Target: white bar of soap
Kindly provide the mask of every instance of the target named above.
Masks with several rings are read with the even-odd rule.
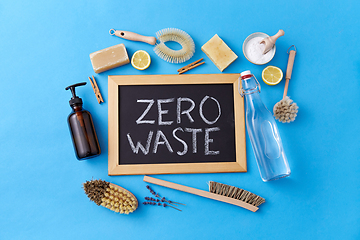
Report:
[[[221,72],[239,57],[225,44],[225,43],[216,33],[210,40],[201,47],[201,49],[210,59],[217,67]]]
[[[126,49],[125,45],[123,44],[120,44],[110,47],[94,52],[90,54],[90,59],[95,73],[100,73],[117,67],[121,66],[130,62],[129,59]]]

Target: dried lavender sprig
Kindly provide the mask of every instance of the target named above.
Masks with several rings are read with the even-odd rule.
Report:
[[[171,201],[172,200],[168,200],[164,197],[160,200],[164,201],[162,200],[166,201],[171,204],[173,203],[177,203],[175,204],[173,205],[180,204],[185,206],[187,205],[182,203]]]
[[[163,206],[166,207],[168,206],[173,208],[179,211],[183,211],[179,209],[165,203],[163,203]]]
[[[144,205],[156,205],[166,207],[171,207],[179,211],[183,211],[179,209],[165,203],[161,204],[159,201],[159,203],[153,202],[143,202]]]
[[[152,190],[150,186],[148,185],[145,187],[156,197],[160,199],[161,199],[162,202],[166,202],[173,205],[177,206],[177,204],[180,204],[186,206],[186,205],[182,203],[176,202],[169,200],[164,197],[161,198],[161,196],[159,194]]]
[[[165,202],[167,200],[165,199],[164,198],[160,200],[161,199],[157,199],[150,197],[145,197],[145,200],[156,202],[158,202],[159,205],[161,205],[161,203],[159,203],[161,200],[161,202]],[[173,204],[174,206],[178,206],[179,205]],[[171,202],[170,204],[172,204]]]
[[[160,201],[159,199],[155,199],[151,197],[145,197],[145,200],[157,202],[161,202]]]

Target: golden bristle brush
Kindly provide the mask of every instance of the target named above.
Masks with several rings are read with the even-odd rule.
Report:
[[[195,45],[193,39],[184,31],[179,29],[173,28],[168,28],[158,31],[156,34],[157,38],[149,36],[143,36],[133,32],[116,30],[112,29],[108,32],[111,34],[128,40],[144,42],[153,45],[155,45],[154,50],[157,55],[164,60],[171,63],[182,63],[190,59],[194,55],[195,49]],[[164,44],[169,41],[176,42],[182,46],[182,49],[176,50],[171,49]]]
[[[101,180],[93,180],[87,181],[83,184],[84,191],[91,201],[94,201],[97,205],[105,207],[115,212],[123,214],[127,214],[131,213],[136,210],[138,206],[138,202],[136,198],[132,193],[125,189],[117,185]]]
[[[219,201],[225,202],[231,204],[242,207],[256,213],[258,206],[265,202],[265,199],[259,196],[245,190],[231,186],[215,182],[210,182],[209,187],[209,192],[197,189],[174,183],[162,180],[147,176],[144,176],[143,181],[154,184],[185,192],[204,197]]]
[[[288,85],[289,85],[289,81],[291,78],[292,71],[295,57],[296,53],[296,49],[294,45],[292,45],[289,49],[293,46],[294,46],[295,50],[291,50],[289,54],[288,65],[287,64],[286,77],[286,81],[284,91],[283,98],[280,102],[276,103],[273,109],[274,115],[275,118],[281,122],[285,123],[289,123],[295,120],[296,117],[298,112],[298,108],[297,104],[292,101],[287,95]]]

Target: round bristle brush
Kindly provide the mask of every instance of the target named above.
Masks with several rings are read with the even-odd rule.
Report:
[[[168,62],[175,63],[182,63],[190,59],[194,55],[195,49],[195,45],[192,38],[184,31],[179,29],[173,28],[169,28],[158,31],[156,34],[159,42],[155,47],[154,50],[157,55],[164,60]],[[176,42],[182,46],[182,49],[176,50],[171,49],[164,44],[170,41]]]
[[[84,191],[91,201],[94,201],[97,205],[105,207],[115,212],[123,214],[127,214],[131,213],[136,210],[138,206],[138,202],[136,198],[132,193],[125,189],[117,185],[101,180],[93,180],[87,181],[83,184]]]
[[[286,81],[284,91],[283,98],[280,102],[276,103],[273,109],[274,115],[275,118],[281,122],[285,123],[289,123],[295,120],[296,117],[298,112],[298,107],[296,103],[287,96],[287,92],[289,83],[289,81],[291,78],[292,71],[295,57],[296,53],[296,49],[294,45],[295,50],[291,50],[289,54],[288,65],[287,64],[286,77]]]
[[[194,55],[195,49],[195,45],[193,39],[184,31],[179,29],[173,28],[169,28],[158,31],[156,34],[157,38],[149,36],[143,36],[133,32],[116,30],[112,29],[108,32],[111,34],[128,40],[144,42],[155,46],[154,51],[159,57],[168,62],[173,63],[182,63],[190,59]],[[168,47],[167,47],[165,43],[170,41],[176,42],[183,47],[179,50],[174,50]]]

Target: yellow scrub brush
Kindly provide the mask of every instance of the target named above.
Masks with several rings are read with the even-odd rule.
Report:
[[[193,39],[184,31],[179,29],[173,28],[168,28],[158,31],[156,34],[157,38],[149,36],[143,36],[133,32],[116,30],[112,29],[109,31],[110,35],[114,35],[128,40],[144,42],[155,46],[154,51],[159,57],[168,62],[173,63],[182,63],[190,59],[194,55],[195,49],[195,45]],[[165,45],[165,42],[170,42],[168,41],[176,42],[181,45],[182,48],[179,50],[175,50],[171,49]]]
[[[92,180],[90,181],[86,181],[83,185],[84,190],[89,199],[97,204],[105,207],[115,212],[123,214],[127,214],[131,213],[136,210],[138,206],[138,202],[136,198],[132,193],[125,189],[117,185],[101,180]]]
[[[289,85],[289,81],[291,78],[292,70],[296,53],[296,49],[294,45],[295,50],[291,50],[289,54],[289,56],[286,74],[286,81],[284,91],[283,98],[280,102],[276,103],[273,109],[274,115],[275,118],[281,122],[285,123],[289,123],[295,120],[296,117],[298,112],[298,108],[297,104],[292,101],[287,95],[288,85]]]

